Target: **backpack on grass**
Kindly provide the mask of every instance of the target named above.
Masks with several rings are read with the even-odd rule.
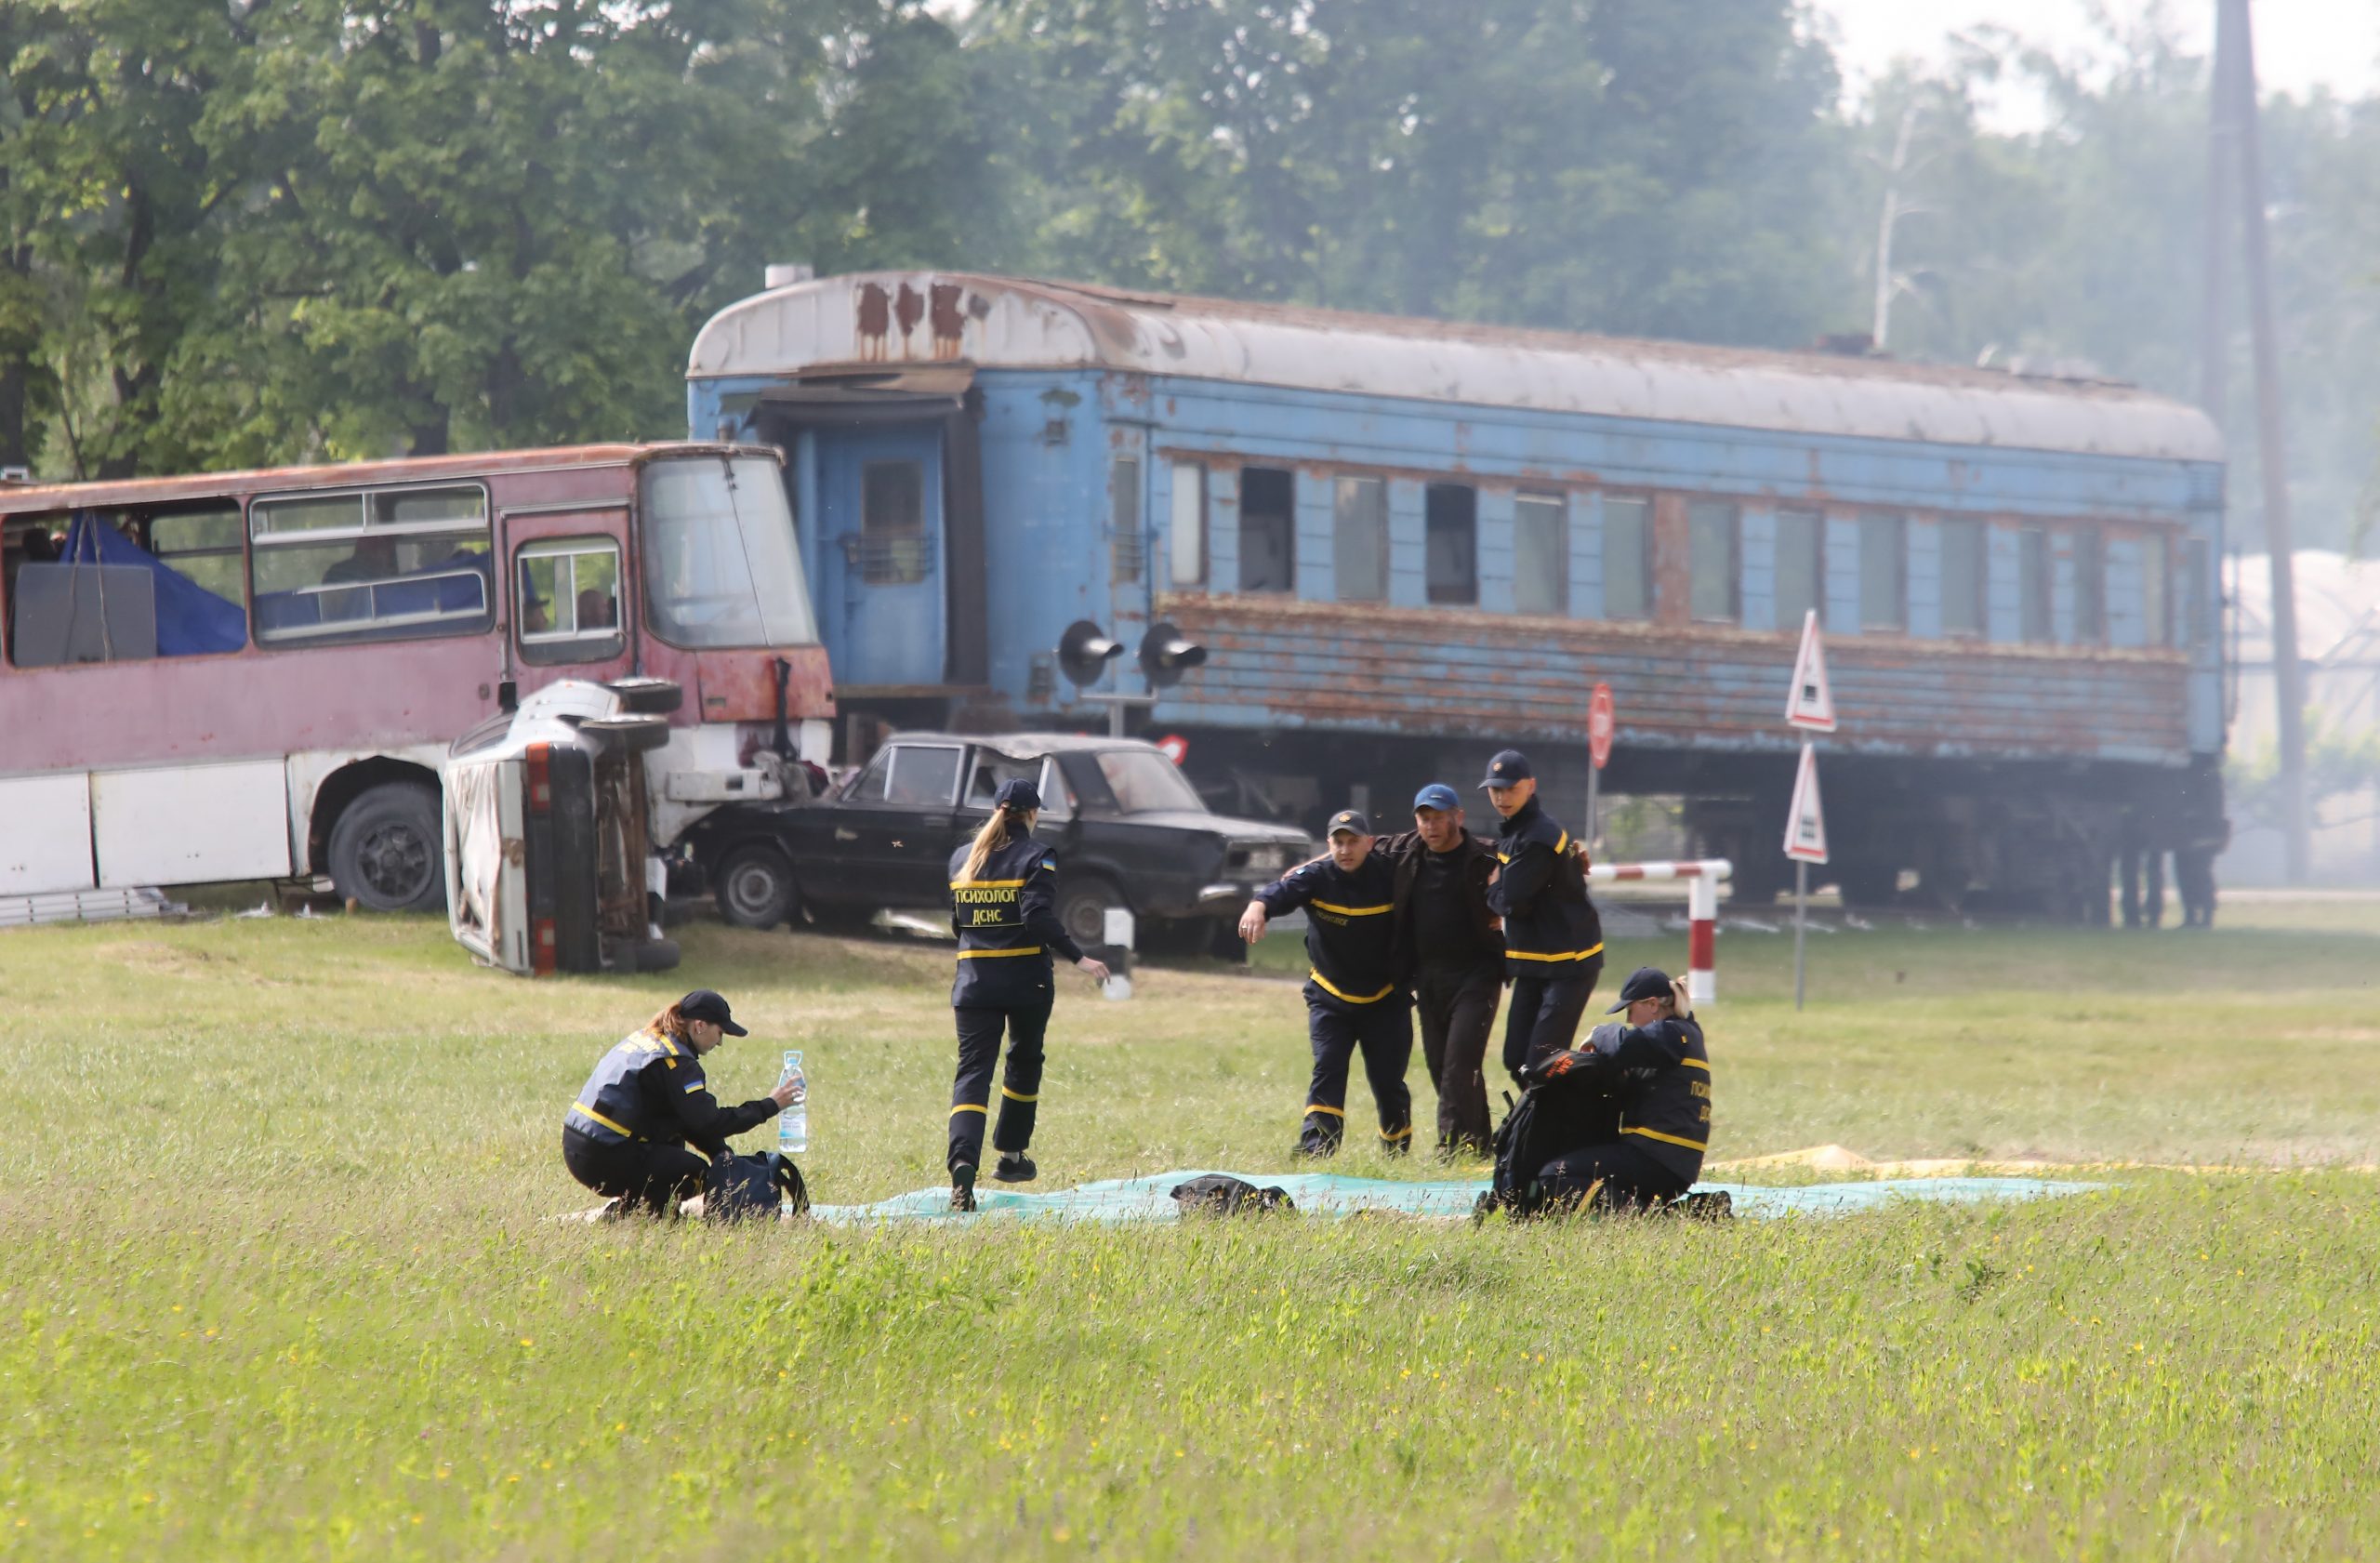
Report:
[[[1289,1192],[1277,1185],[1262,1187],[1225,1174],[1205,1174],[1175,1186],[1170,1193],[1183,1215],[1201,1214],[1227,1215],[1296,1211]]]
[[[793,1216],[806,1214],[810,1203],[803,1180],[793,1160],[777,1152],[727,1154],[712,1161],[705,1172],[704,1214],[707,1220],[724,1222],[777,1217],[782,1203],[789,1199]]]

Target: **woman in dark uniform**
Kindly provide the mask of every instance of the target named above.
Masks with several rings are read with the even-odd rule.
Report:
[[[702,1059],[727,1036],[746,1036],[721,995],[696,989],[668,1006],[602,1055],[566,1115],[562,1143],[565,1166],[579,1183],[615,1201],[606,1214],[625,1214],[640,1208],[654,1215],[673,1214],[680,1201],[703,1192],[704,1171],[711,1159],[725,1153],[727,1138],[760,1125],[799,1098],[800,1084],[783,1080],[769,1096],[724,1108],[709,1092]]]
[[[1082,953],[1056,914],[1056,860],[1051,850],[1032,837],[1041,801],[1030,782],[1012,778],[998,789],[991,816],[969,845],[953,854],[949,868],[952,924],[959,943],[952,995],[959,1053],[947,1129],[952,1210],[972,1212],[989,1104],[990,1082],[1005,1028],[1009,1048],[993,1144],[1001,1156],[991,1175],[1000,1182],[1030,1182],[1038,1172],[1026,1154],[1034,1128],[1043,1060],[1043,1042],[1053,998],[1053,949],[1100,983],[1109,976],[1105,964]]]

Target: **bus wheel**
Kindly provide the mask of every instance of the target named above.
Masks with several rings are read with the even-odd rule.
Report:
[[[728,852],[712,874],[714,892],[722,918],[733,926],[759,929],[774,928],[790,921],[795,912],[796,894],[789,862],[782,853],[767,845],[745,845]]]
[[[328,854],[330,872],[338,896],[373,911],[426,911],[438,909],[444,898],[440,800],[436,788],[420,783],[390,782],[367,789],[344,810],[331,832]]]

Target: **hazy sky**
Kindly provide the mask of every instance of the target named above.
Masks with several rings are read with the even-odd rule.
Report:
[[[1934,62],[1946,59],[1949,33],[1984,24],[1996,24],[2068,60],[2106,53],[2105,30],[2094,22],[2093,12],[2101,11],[2121,30],[2136,24],[2155,8],[2174,19],[2191,47],[2202,51],[2212,44],[2214,0],[1814,0],[1817,10],[1833,20],[1837,53],[1854,96],[1901,55]],[[2268,90],[2300,92],[2323,85],[2343,97],[2359,98],[2380,93],[2380,0],[2256,0],[2252,8],[2259,84]],[[1998,106],[2003,121],[2022,121],[2038,113],[2038,106],[2012,99]]]

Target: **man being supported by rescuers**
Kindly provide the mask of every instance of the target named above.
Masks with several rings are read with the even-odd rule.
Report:
[[[1496,847],[1501,862],[1488,892],[1488,907],[1502,919],[1506,974],[1512,984],[1503,1052],[1504,1067],[1519,1082],[1531,1063],[1569,1048],[1605,961],[1600,919],[1586,890],[1585,867],[1568,832],[1541,808],[1530,762],[1525,754],[1509,748],[1493,756],[1481,785],[1502,821]]]
[[[1595,1209],[1623,1211],[1659,1208],[1684,1198],[1700,1172],[1712,1119],[1711,1068],[1702,1030],[1693,1017],[1687,986],[1655,968],[1643,966],[1630,975],[1609,1013],[1626,1010],[1625,1021],[1597,1026],[1580,1048],[1549,1054],[1527,1066],[1523,1077],[1538,1105],[1527,1146],[1510,1146],[1515,1158],[1537,1166],[1514,1168],[1505,1176],[1522,1213],[1592,1204]],[[1726,1214],[1726,1196],[1712,1195],[1711,1207],[1689,1205],[1697,1213]]]
[[[1251,899],[1238,924],[1241,936],[1252,945],[1263,936],[1270,918],[1303,908],[1309,918],[1305,944],[1312,969],[1303,988],[1314,1063],[1297,1154],[1323,1158],[1336,1153],[1343,1136],[1347,1081],[1352,1056],[1360,1049],[1379,1117],[1381,1137],[1387,1154],[1401,1155],[1411,1146],[1411,1095],[1404,1080],[1412,1048],[1411,999],[1401,976],[1393,910],[1394,869],[1386,858],[1372,852],[1373,831],[1365,815],[1343,809],[1328,822],[1329,855],[1296,868]]]

